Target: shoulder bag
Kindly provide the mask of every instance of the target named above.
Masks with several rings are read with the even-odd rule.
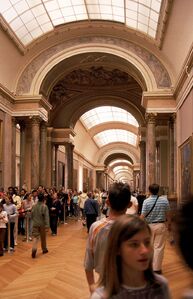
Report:
[[[152,212],[156,204],[159,197],[159,195],[158,195],[154,204],[150,210],[145,216],[145,218]]]

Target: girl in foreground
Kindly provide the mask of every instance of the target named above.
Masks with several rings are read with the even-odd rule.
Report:
[[[92,295],[90,299],[119,299],[171,299],[166,279],[162,276],[153,273],[151,265],[152,257],[151,232],[148,224],[137,216],[133,215],[122,215],[114,223],[109,234],[106,254],[105,256],[103,272],[99,280],[99,286]]]

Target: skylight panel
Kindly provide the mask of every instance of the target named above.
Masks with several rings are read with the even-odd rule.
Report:
[[[130,124],[137,127],[139,126],[137,120],[133,117],[134,116],[125,110],[117,107],[109,106],[104,106],[96,108],[92,109],[81,116],[81,120],[87,129],[89,129],[96,125],[103,123],[114,121],[123,122]]]
[[[28,34],[22,37],[22,40],[24,44],[28,44],[28,43],[32,42],[33,39],[30,33],[28,33]]]
[[[152,10],[150,10],[150,20],[151,18],[154,22],[158,22],[159,15]]]
[[[90,18],[93,13],[93,15],[96,14],[100,14],[100,10],[98,5],[92,5],[88,4],[87,7],[89,14]]]
[[[114,173],[115,172],[121,170],[129,170],[129,167],[127,166],[123,166],[119,165],[121,166],[117,166],[113,168]]]
[[[138,7],[138,11],[141,15],[142,14],[147,17],[148,17],[150,13],[150,9],[147,7],[143,5],[138,4],[140,5]]]
[[[25,27],[21,27],[17,32],[18,36],[22,38],[23,37],[28,34],[27,28]]]
[[[20,14],[20,15],[24,12],[29,9],[29,7],[26,1],[24,0],[20,1],[16,3],[15,3],[14,7],[18,14]]]
[[[45,15],[41,15],[36,18],[36,19],[39,24],[40,25],[49,24],[49,30],[51,30],[52,26],[49,19],[47,15],[43,14]]]
[[[23,22],[23,23],[27,23],[35,18],[34,17],[34,16],[31,11],[27,11],[20,16],[20,17]]]
[[[43,24],[41,26],[42,31],[45,33],[51,30],[52,30],[52,26],[50,22]],[[41,25],[41,22],[40,23]]]
[[[59,9],[58,2],[56,1],[50,0],[52,1],[43,1],[46,8],[48,12],[52,11],[57,10]]]
[[[86,14],[86,10],[85,6],[81,5],[76,5],[78,6],[74,6],[74,10],[75,14]]]
[[[39,5],[34,7],[31,9],[31,10],[34,16],[37,17],[41,15],[43,15],[49,19],[47,14],[43,6],[44,5]]]
[[[14,19],[11,23],[11,27],[14,28],[12,29],[16,31],[23,26],[23,23],[20,18],[18,18]]]
[[[4,17],[8,23],[10,22],[17,17],[17,13],[15,9],[12,7],[10,7],[6,12],[5,10]]]
[[[117,160],[113,160],[110,164],[109,162],[109,166],[113,166],[115,164],[121,163],[119,164],[124,163],[126,163],[131,165],[131,162],[127,160],[123,159],[115,159]]]
[[[161,1],[157,0],[152,0],[151,6],[153,10],[154,10],[158,13],[159,13],[161,5]]]
[[[55,26],[66,23],[81,20],[94,19],[109,20],[124,23],[129,27],[140,31],[154,38],[155,38],[157,30],[159,16],[162,0],[82,0],[5,0],[0,2],[0,13],[24,45],[27,45],[32,39],[24,37],[21,32],[25,30],[22,26],[25,27],[34,17],[38,24],[36,27],[32,26],[28,26],[28,37],[33,36],[32,40],[40,36],[49,31],[53,30]],[[40,15],[44,16],[45,20],[44,22],[43,17],[38,20]]]
[[[60,10],[53,10],[55,11],[50,11],[50,16],[52,20],[62,18],[62,14]]]
[[[31,8],[36,6],[43,3],[42,2],[41,0],[26,0],[26,2],[27,2],[29,7]]]
[[[133,133],[125,130],[117,129],[112,129],[110,130],[106,130],[99,133],[94,136],[94,139],[98,146],[101,147],[108,144],[108,143],[117,142],[124,142],[136,146],[136,144],[137,136]]]

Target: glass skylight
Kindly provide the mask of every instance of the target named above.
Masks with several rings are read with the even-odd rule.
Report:
[[[17,36],[24,45],[28,44],[45,33],[54,30],[55,27],[59,25],[82,20],[109,20],[123,23],[127,26],[140,31],[154,38],[156,37],[159,16],[162,0],[4,0],[0,0],[0,13]]]
[[[133,115],[126,111],[126,110],[112,106],[103,106],[101,107],[95,108],[91,110],[90,110],[81,116],[80,120],[83,122],[87,129],[89,129],[99,124],[113,121],[124,122],[132,125],[138,127],[139,125],[137,121],[133,116]]]
[[[99,133],[94,136],[94,139],[98,146],[101,147],[109,143],[116,142],[123,142],[136,146],[137,135],[136,135],[133,133],[125,130],[119,129],[109,129],[111,130],[106,130]]]
[[[123,176],[125,177],[120,177],[118,180],[124,183],[128,183],[128,181],[130,178],[131,177],[127,177]]]
[[[118,164],[125,163],[132,165],[133,164],[129,161],[124,159],[119,159],[115,160],[110,163],[109,164],[110,167],[113,167],[113,165],[117,164],[120,163]]]
[[[117,166],[113,168],[113,172],[116,173],[119,171],[129,171],[129,167],[127,166]]]

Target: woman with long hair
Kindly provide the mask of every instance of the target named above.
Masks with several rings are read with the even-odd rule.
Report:
[[[104,263],[103,271],[99,279],[99,283],[98,287],[92,295],[90,299],[117,299],[119,298],[124,299],[128,298],[137,299],[167,299],[171,298],[169,292],[168,285],[166,279],[162,276],[154,273],[152,269],[152,259],[153,251],[151,241],[151,231],[147,223],[142,219],[135,215],[122,215],[114,223],[109,234]]]

